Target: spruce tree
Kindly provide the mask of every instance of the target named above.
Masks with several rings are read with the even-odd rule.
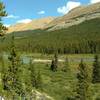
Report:
[[[53,63],[55,63],[53,59],[50,67],[50,69],[53,71],[55,71],[55,64]]]
[[[3,36],[5,33],[7,29],[3,24],[2,22],[2,18],[8,15],[6,14],[8,13],[6,13],[4,4],[0,1],[0,36]]]
[[[53,71],[57,71],[58,65],[58,57],[57,53],[55,53],[54,58],[51,63],[50,69]]]
[[[100,63],[98,55],[96,55],[94,60],[93,67],[92,82],[93,83],[100,83]]]
[[[7,28],[3,25],[2,20],[3,17],[7,16],[7,13],[6,13],[4,4],[0,1],[0,36],[4,36],[5,32],[6,32]],[[7,78],[6,80],[6,78],[4,79],[3,77],[5,72],[4,69],[4,63],[2,58],[2,62],[1,75],[2,85],[5,86]],[[5,77],[6,77],[6,76],[5,75]]]
[[[23,88],[20,74],[21,72],[21,63],[20,58],[17,54],[15,50],[14,38],[14,34],[12,37],[12,43],[10,55],[8,58],[10,62],[10,64],[8,68],[8,70],[4,76],[4,79],[7,79],[6,85],[6,89],[4,90],[8,90],[7,91],[12,93],[13,95],[17,94],[18,95],[22,95],[24,91],[23,92]]]
[[[55,71],[57,71],[58,65],[58,53],[55,53],[54,58],[54,59]]]
[[[77,93],[76,100],[88,100],[88,95],[89,81],[88,72],[86,64],[82,63],[84,62],[82,60],[81,63],[79,65],[79,72],[77,74],[78,83],[77,84],[77,92],[76,90]]]

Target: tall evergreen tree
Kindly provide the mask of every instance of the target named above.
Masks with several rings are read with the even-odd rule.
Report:
[[[100,83],[100,63],[98,55],[96,55],[95,58],[93,65],[93,69],[92,80],[93,83]]]
[[[8,15],[6,14],[8,13],[6,13],[4,4],[0,1],[0,36],[3,36],[5,33],[7,29],[3,24],[2,22],[2,18]]]
[[[24,92],[23,89],[23,88],[20,76],[19,76],[21,72],[21,65],[20,61],[21,63],[20,59],[15,50],[14,39],[14,34],[12,37],[12,43],[10,55],[8,58],[11,63],[10,64],[8,68],[8,70],[4,76],[4,80],[7,79],[6,82],[5,88],[6,86],[5,90],[7,90],[7,91],[12,93],[13,95],[17,94],[20,95]]]
[[[55,65],[55,69],[57,72],[58,64],[58,53],[55,53],[54,57]]]
[[[2,18],[8,15],[6,14],[8,13],[6,13],[4,4],[0,1],[0,36],[3,36],[5,33],[7,29],[3,24],[2,22]],[[4,67],[4,63],[2,58],[2,64],[1,73],[2,85],[5,86],[5,82],[6,83],[4,79],[3,78],[4,72],[5,74]],[[5,79],[6,79],[6,78],[5,77]]]
[[[50,68],[52,71],[55,71],[55,64],[54,60],[52,60]]]
[[[88,72],[87,67],[83,62],[82,60],[81,63],[79,65],[79,72],[77,74],[78,83],[77,86],[77,92],[76,90],[77,93],[76,100],[88,100],[88,95],[89,81]]]
[[[52,61],[50,68],[52,71],[57,71],[58,65],[58,55],[59,54],[55,53],[54,58]]]

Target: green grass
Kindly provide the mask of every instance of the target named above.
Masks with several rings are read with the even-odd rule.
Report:
[[[57,56],[61,59],[65,59],[66,57],[71,58],[93,58],[95,54],[60,54]],[[30,58],[30,56],[34,58],[32,59],[36,58],[40,58],[51,59],[55,56],[52,54],[48,54],[34,53],[29,53],[23,52],[18,54],[25,56],[29,56]]]
[[[62,72],[59,68],[57,72],[54,72],[50,71],[50,66],[47,67],[45,64],[35,64],[35,67],[40,70],[42,75],[43,81],[43,91],[44,91],[51,96],[56,100],[64,100],[61,98],[64,98],[64,94],[66,97],[66,95],[70,95],[72,89],[70,89],[76,80],[75,81],[75,76],[73,74],[69,73],[66,73]],[[69,92],[67,92],[68,89]]]
[[[50,69],[50,63],[34,63],[34,66],[37,71],[40,70],[42,77],[43,85],[42,83],[43,89],[42,91],[43,91],[49,95],[50,96],[54,98],[54,100],[66,100],[66,97],[70,97],[75,95],[75,92],[72,91],[75,91],[76,87],[77,79],[76,80],[76,75],[78,70],[77,70],[79,62],[75,62],[71,61],[69,62],[70,66],[70,70],[72,70],[68,72],[64,72],[63,73],[62,68],[64,65],[64,63],[59,63],[58,71],[56,72],[52,72]],[[94,84],[96,85],[90,84],[90,90],[91,98],[95,98],[100,96],[100,84]],[[77,55],[73,54],[73,55],[59,55],[60,60],[61,59],[65,59],[66,57],[76,59],[80,58],[78,59],[85,58],[92,58],[95,56],[91,54],[83,54]],[[23,55],[32,56],[34,58],[39,58],[52,59],[53,57],[53,55],[49,55],[35,54],[27,54],[25,53],[21,55]],[[26,64],[24,65],[23,66],[23,72],[26,73],[25,76],[22,76],[23,79],[27,80],[28,78],[29,77],[27,71],[28,65]],[[89,70],[90,75],[91,75],[92,67],[93,62],[84,62],[86,63]],[[5,66],[9,65],[6,62]],[[2,89],[1,85],[0,84],[0,89]]]
[[[59,68],[57,72],[53,72],[49,70],[50,64],[48,67],[44,64],[35,64],[36,69],[40,70],[42,75],[43,83],[43,91],[45,92],[56,100],[65,100],[65,97],[70,97],[76,94],[72,92],[75,90],[77,81],[76,76],[77,70],[76,72],[77,67],[76,64],[74,64],[70,65],[71,72],[66,73],[66,72],[61,71],[61,68]],[[100,95],[99,92],[100,94],[99,90],[100,92],[100,84],[98,84],[94,85],[90,84],[90,88],[91,94],[94,94],[90,96],[93,98],[96,94],[99,95]],[[87,66],[91,67],[90,64]],[[91,74],[91,70],[89,70],[90,72]]]

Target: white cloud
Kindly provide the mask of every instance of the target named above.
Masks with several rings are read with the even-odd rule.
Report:
[[[100,2],[100,0],[90,0],[90,3],[95,3]]]
[[[31,22],[33,20],[29,19],[21,19],[23,20],[18,20],[17,23],[22,23],[26,24]]]
[[[68,1],[66,5],[62,7],[59,7],[57,10],[58,13],[65,14],[67,13],[74,8],[80,6],[82,4],[80,2]]]
[[[44,14],[45,14],[45,11],[39,11],[38,14],[41,14],[39,15]]]
[[[7,18],[15,19],[19,18],[19,16],[11,15],[9,15],[5,17],[5,18],[9,19]]]
[[[10,27],[10,24],[4,24],[5,27]]]

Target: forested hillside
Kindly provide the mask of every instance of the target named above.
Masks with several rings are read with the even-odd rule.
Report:
[[[53,31],[41,30],[26,31],[20,32],[15,32],[14,35],[15,33],[16,43],[16,47],[18,50],[27,51],[31,50],[33,52],[50,53],[54,53],[56,49],[58,52],[59,53],[92,53],[100,53],[100,20],[99,18],[95,19],[92,19],[84,22],[78,25],[71,26],[70,28],[58,30]],[[5,36],[6,37],[2,39],[0,43],[0,50],[3,49],[7,50],[6,46],[7,47],[9,47],[10,42],[12,34],[9,34]]]

